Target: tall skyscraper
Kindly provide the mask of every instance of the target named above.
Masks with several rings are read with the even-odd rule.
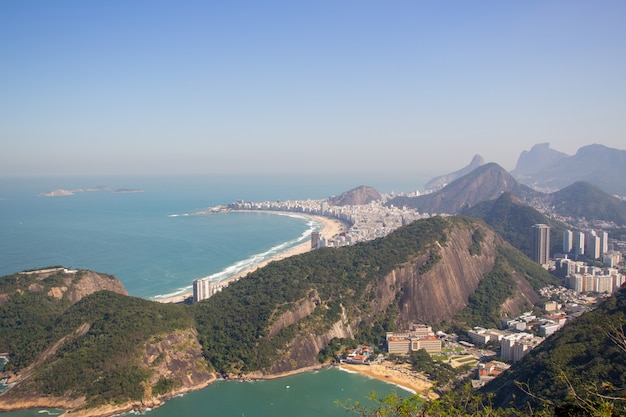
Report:
[[[601,240],[599,236],[593,235],[587,235],[586,238],[586,245],[585,254],[590,258],[596,259],[600,258],[601,254]]]
[[[320,233],[319,231],[315,231],[311,233],[311,249],[317,249],[319,246],[320,248]]]
[[[209,298],[212,294],[211,295],[212,287],[211,282],[209,276],[204,278],[200,278],[193,281],[193,302],[195,303],[202,300]]]
[[[602,255],[608,252],[609,252],[608,233],[609,232],[603,231],[602,231],[598,233],[600,240],[600,254]]]
[[[596,250],[596,239],[597,235],[595,231],[593,230],[588,230],[585,234],[585,253],[588,257],[595,258],[596,258],[595,254]],[[598,251],[599,249],[599,243],[598,245]]]
[[[563,252],[566,254],[572,252],[574,245],[574,235],[572,231],[570,230],[566,230],[563,234]]]
[[[576,256],[583,255],[585,252],[585,233],[579,231],[574,233],[574,252]]]
[[[542,265],[545,265],[549,263],[550,256],[550,227],[544,224],[535,224],[532,228],[531,254],[534,261]]]

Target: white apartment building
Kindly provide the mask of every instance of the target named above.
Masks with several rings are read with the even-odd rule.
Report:
[[[527,333],[516,333],[504,337],[502,340],[500,345],[501,349],[501,360],[508,362],[516,362],[520,360],[531,350],[543,341],[543,338],[535,337],[531,334]]]

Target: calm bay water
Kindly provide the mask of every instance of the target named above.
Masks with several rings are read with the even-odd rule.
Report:
[[[222,279],[304,241],[320,225],[304,218],[257,213],[231,213],[197,216],[185,215],[238,200],[255,201],[271,200],[320,199],[346,191],[364,183],[350,178],[212,176],[208,177],[16,178],[0,178],[0,276],[24,270],[54,265],[88,269],[115,275],[133,296],[152,298],[188,291],[193,279],[206,276]],[[206,389],[173,399],[163,407],[151,412],[152,416],[186,415],[259,416],[343,416],[347,413],[333,402],[349,398],[363,402],[371,390],[383,395],[393,389],[389,384],[331,369],[269,381],[249,382],[218,382]],[[113,190],[123,188],[142,189],[142,193],[114,193],[110,191],[83,192],[64,197],[42,197],[38,195],[56,189],[74,189],[95,187],[103,184]],[[400,181],[367,182],[381,192],[414,190],[424,182],[407,179]],[[40,414],[38,409],[16,413],[4,413],[3,417]]]
[[[208,416],[235,417],[336,417],[354,416],[358,414],[346,410],[340,403],[348,401],[372,405],[368,397],[371,392],[376,392],[379,397],[395,392],[402,396],[408,396],[412,394],[386,383],[335,369],[327,369],[317,372],[305,373],[278,379],[265,381],[247,382],[219,381],[202,390],[196,391],[171,399],[163,406],[145,414],[150,417],[204,417]],[[20,417],[41,416],[43,410],[26,410],[18,412],[1,413],[2,417]],[[59,410],[45,410],[51,414],[59,414]]]

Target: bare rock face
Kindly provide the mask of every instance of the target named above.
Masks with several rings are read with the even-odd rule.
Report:
[[[145,351],[142,360],[143,365],[151,370],[150,386],[155,386],[162,377],[174,382],[174,392],[168,395],[172,395],[206,386],[216,378],[209,370],[207,364],[202,355],[202,351],[195,328],[164,335],[153,336],[151,340],[146,344]],[[152,397],[152,393],[147,393],[148,397]]]
[[[469,304],[469,297],[475,292],[484,276],[494,268],[498,246],[507,244],[494,231],[481,222],[450,227],[446,242],[437,242],[425,253],[416,257],[413,261],[395,269],[376,283],[370,284],[364,293],[369,294],[370,300],[367,312],[360,311],[351,313],[344,310],[341,319],[323,334],[305,330],[299,332],[285,349],[284,354],[271,368],[270,373],[282,373],[317,365],[317,355],[332,338],[354,337],[354,330],[362,323],[371,323],[374,316],[385,311],[396,302],[400,311],[396,324],[400,327],[408,327],[412,322],[437,323],[450,319]],[[531,305],[538,301],[538,295],[521,275],[512,272],[517,284],[515,295],[508,299],[501,308],[504,315],[519,314],[522,305]],[[324,306],[315,296],[303,300],[273,323],[270,334],[275,335],[284,327],[298,322]],[[469,251],[473,243],[473,233],[479,228],[483,236],[480,253]],[[434,253],[440,259],[429,268],[423,267]]]
[[[495,233],[487,227],[482,227],[485,236],[484,240],[491,243],[482,245],[482,255],[471,255],[468,249],[472,243],[472,230],[455,228],[451,230],[448,241],[438,248],[442,259],[423,275],[419,273],[420,265],[413,265],[394,271],[389,278],[394,285],[402,289],[403,294],[399,302],[400,314],[400,325],[407,326],[415,322],[435,323],[450,319],[458,312],[467,306],[469,295],[475,292],[485,273],[493,269],[496,257],[496,246],[492,243],[497,239]]]
[[[27,287],[21,288],[17,288],[16,292],[19,293],[25,290],[32,292],[45,292],[48,296],[53,297],[59,300],[66,298],[70,302],[75,303],[84,297],[97,291],[106,290],[118,293],[124,295],[129,295],[121,282],[111,275],[103,274],[88,270],[71,270],[60,267],[54,268],[45,269],[18,273],[18,279],[23,276],[30,283]],[[49,280],[54,280],[55,284],[50,285]],[[63,285],[58,285],[59,280]],[[9,297],[10,293],[3,296]]]
[[[318,353],[334,338],[349,338],[354,336],[353,328],[348,319],[344,311],[343,311],[341,320],[334,323],[330,330],[322,334],[306,333],[308,334],[299,333],[288,347],[285,355],[278,361],[273,366],[270,371],[271,374],[280,374],[289,372],[294,370],[312,367],[319,364],[317,357]]]
[[[73,302],[77,302],[84,297],[97,291],[106,290],[118,293],[124,295],[128,295],[128,294],[122,283],[118,280],[111,276],[101,274],[91,271],[79,271],[73,282],[72,286],[68,291],[66,296]]]

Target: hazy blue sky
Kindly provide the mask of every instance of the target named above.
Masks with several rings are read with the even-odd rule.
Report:
[[[520,153],[538,143],[549,142],[554,149],[573,155],[580,146],[597,143],[624,150],[626,142],[626,1],[433,1],[139,1],[53,1],[5,0],[0,2],[0,175],[57,174],[256,172],[347,172],[449,172],[468,164],[475,153],[512,170]]]

